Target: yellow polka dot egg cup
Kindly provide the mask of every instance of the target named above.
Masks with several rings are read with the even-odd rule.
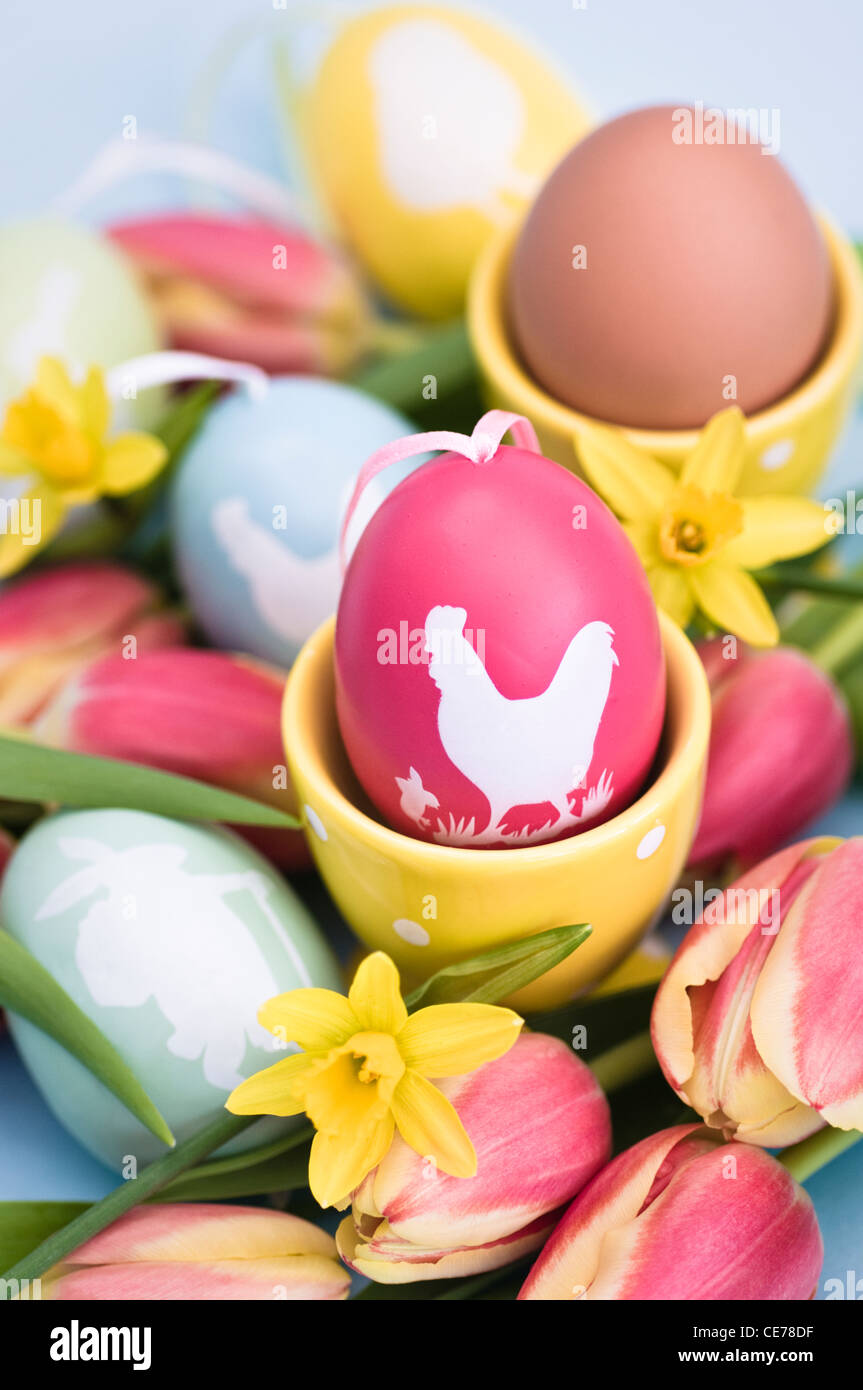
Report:
[[[589,921],[593,934],[569,958],[514,996],[513,1004],[529,1011],[554,1008],[594,987],[632,951],[657,919],[683,868],[695,832],[702,792],[710,729],[710,697],[702,665],[688,638],[660,613],[668,680],[666,721],[660,753],[648,785],[634,803],[610,821],[561,841],[522,848],[487,850],[450,847],[405,836],[382,824],[356,781],[343,748],[336,715],[333,658],[334,618],[326,623],[308,640],[291,670],[283,705],[283,733],[288,760],[314,861],[341,914],[366,947],[391,954],[409,988],[446,965],[547,928]]]
[[[746,456],[740,491],[744,494],[811,494],[821,476],[856,394],[863,336],[863,279],[853,246],[826,219],[820,219],[834,270],[836,305],[832,336],[816,367],[788,396],[747,418],[745,426]],[[578,472],[575,436],[584,425],[596,422],[552,398],[528,375],[508,337],[504,304],[505,280],[516,234],[510,230],[491,241],[476,266],[470,288],[468,318],[470,335],[489,404],[526,415],[535,426],[545,455]],[[699,432],[691,430],[661,431],[620,427],[631,445],[678,470],[695,446]]]

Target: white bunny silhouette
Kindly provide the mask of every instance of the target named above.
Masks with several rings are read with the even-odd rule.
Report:
[[[172,1055],[191,1061],[201,1058],[206,1081],[223,1091],[239,1085],[247,1038],[254,1046],[272,1045],[271,1035],[255,1021],[259,1006],[278,992],[278,984],[249,930],[223,899],[234,891],[249,891],[278,932],[303,985],[311,985],[308,971],[268,904],[269,881],[256,870],[222,874],[191,874],[182,868],[188,851],[170,843],[144,845],[117,851],[95,840],[61,837],[58,846],[69,860],[87,861],[87,866],[64,879],[49,895],[36,913],[36,921],[51,919],[104,888],[108,895],[93,902],[79,922],[75,960],[94,1002],[105,1007],[140,1007],[152,997],[175,1030],[167,1044]]]

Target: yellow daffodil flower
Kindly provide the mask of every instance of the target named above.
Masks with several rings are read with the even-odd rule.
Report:
[[[476,1003],[429,1005],[410,1016],[401,997],[397,967],[387,955],[377,951],[360,964],[347,997],[321,987],[297,989],[271,999],[259,1012],[259,1021],[284,1041],[293,1041],[303,1049],[245,1080],[231,1093],[226,1106],[232,1113],[289,1116],[305,1112],[317,1131],[312,1145],[309,1169],[310,1189],[321,1206],[341,1206],[390,1149],[396,1127],[406,1143],[452,1176],[471,1177],[476,1171],[476,1153],[452,1104],[429,1079],[465,1074],[505,1054],[517,1039],[523,1020],[508,1008]]]
[[[705,427],[677,477],[667,466],[634,448],[616,429],[592,426],[577,433],[575,450],[588,480],[620,518],[645,567],[656,603],[684,628],[698,609],[715,625],[757,646],[772,646],[778,639],[778,627],[762,591],[748,571],[812,551],[830,539],[822,505],[803,497],[767,496],[736,498],[744,461],[744,416],[736,406],[716,414]]]
[[[44,356],[39,363],[34,384],[9,404],[0,432],[0,473],[25,480],[25,490],[17,497],[19,513],[22,505],[31,509],[35,524],[26,532],[6,525],[0,537],[0,576],[6,576],[26,564],[58,531],[69,508],[94,501],[101,496],[119,496],[141,488],[157,474],[167,459],[167,449],[158,439],[143,433],[124,433],[108,441],[111,408],[102,370],[91,366],[82,385],[74,385],[61,361]]]

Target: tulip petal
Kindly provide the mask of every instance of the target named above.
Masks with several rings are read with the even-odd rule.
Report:
[[[522,1033],[508,1053],[469,1075],[441,1080],[439,1088],[452,1103],[474,1146],[478,1165],[476,1176],[469,1181],[430,1171],[430,1165],[398,1135],[373,1176],[354,1197],[355,1212],[375,1218],[385,1217],[393,1236],[427,1249],[472,1247],[495,1242],[565,1204],[598,1171],[610,1152],[611,1137],[608,1104],[593,1074],[566,1043],[539,1033]]]
[[[426,1247],[395,1238],[386,1222],[382,1222],[370,1237],[364,1235],[351,1216],[346,1217],[337,1230],[336,1237],[339,1253],[351,1268],[378,1283],[394,1285],[426,1280],[463,1277],[497,1269],[521,1259],[540,1247],[555,1223],[556,1213],[550,1212],[523,1228],[486,1244],[448,1248]]]
[[[680,480],[682,484],[696,486],[706,493],[734,494],[740,481],[745,457],[744,416],[738,407],[731,407],[714,415],[701,431],[696,446],[683,465]]]
[[[847,707],[835,683],[801,651],[782,646],[732,662],[721,658],[724,640],[719,638],[708,658],[713,695],[712,725],[705,793],[697,834],[689,856],[690,865],[698,865],[732,856],[750,864],[772,853],[776,846],[788,842],[838,800],[852,772],[854,757],[853,737]]]
[[[0,578],[4,578],[20,569],[35,558],[36,554],[45,547],[59,530],[66,515],[66,506],[60,494],[43,481],[39,486],[26,492],[18,499],[19,513],[23,520],[27,518],[26,508],[31,507],[30,522],[26,529],[20,524],[16,532],[5,530],[0,536]]]
[[[674,1127],[648,1137],[619,1155],[602,1169],[570,1206],[555,1229],[520,1291],[519,1301],[568,1301],[583,1297],[597,1275],[602,1245],[607,1232],[628,1223],[636,1217],[650,1194],[658,1173],[676,1146],[701,1129],[696,1123]]]
[[[466,1073],[503,1055],[514,1045],[524,1021],[511,1010],[497,1006],[477,1003],[429,1005],[411,1015],[397,1036],[398,1045],[407,1066],[428,1077],[447,1077]]]
[[[361,1030],[361,1026],[347,999],[334,991],[321,988],[299,988],[282,994],[267,1001],[258,1012],[258,1022],[282,1040],[293,1042],[306,1051],[326,1051],[347,1041],[349,1037]]]
[[[775,618],[760,588],[752,577],[743,570],[714,561],[701,567],[693,567],[689,574],[689,581],[698,606],[714,623],[755,646],[772,646],[778,639],[779,633]]]
[[[651,1017],[651,1036],[658,1061],[668,1081],[682,1099],[687,1100],[687,1085],[695,1066],[692,998],[699,986],[718,980],[740,950],[755,924],[773,913],[777,897],[781,907],[783,887],[809,860],[811,869],[832,842],[816,838],[784,849],[737,879],[729,888],[706,904],[703,918],[689,929],[658,989]]]
[[[811,1298],[818,1280],[824,1251],[810,1197],[775,1159],[761,1150],[733,1143],[700,1153],[678,1167],[658,1196],[635,1218],[610,1230],[602,1243],[598,1273],[585,1295],[588,1300],[709,1301],[803,1300]]]
[[[347,1128],[337,1134],[316,1133],[311,1149],[309,1168],[309,1184],[312,1194],[321,1207],[340,1206],[346,1202],[352,1191],[360,1185],[368,1173],[380,1163],[390,1146],[394,1132],[393,1113],[387,1112],[381,1119]]]
[[[110,496],[121,496],[142,488],[156,476],[166,462],[168,455],[167,450],[163,443],[154,437],[145,434],[127,433],[116,437],[107,447],[103,458],[100,485],[101,491]]]
[[[288,1057],[246,1079],[229,1095],[225,1108],[235,1114],[265,1114],[285,1117],[303,1113],[305,1106],[303,1095],[296,1099],[292,1090],[297,1081],[307,1078],[319,1063],[318,1057],[305,1053],[299,1053]]]
[[[622,519],[638,522],[658,513],[674,490],[676,479],[667,467],[630,444],[617,429],[592,426],[581,429],[574,438],[574,446],[578,460],[591,485]]]
[[[348,994],[349,1003],[365,1031],[397,1034],[407,1020],[407,1010],[401,997],[399,973],[391,958],[383,952],[378,951],[366,957],[359,965]]]
[[[801,497],[766,496],[740,500],[743,511],[743,532],[727,543],[723,551],[723,562],[749,569],[761,568],[781,560],[815,551],[832,538],[827,526],[828,514],[820,503]]]
[[[824,859],[792,904],[759,979],[751,1009],[753,1036],[764,1061],[794,1096],[817,1109],[825,1121],[841,1129],[863,1128],[863,1051],[858,1044],[863,1032],[863,953],[859,948],[860,921],[863,917],[863,839],[857,837],[838,846]]]
[[[70,1254],[63,1263],[75,1266],[148,1262],[254,1259],[284,1255],[316,1254],[333,1257],[336,1250],[331,1236],[312,1223],[289,1213],[254,1207],[237,1207],[215,1203],[165,1203],[138,1207],[123,1215]]]
[[[423,1157],[432,1159],[435,1167],[452,1176],[461,1178],[474,1177],[477,1165],[475,1150],[454,1107],[438,1088],[416,1071],[407,1071],[396,1087],[392,1102],[393,1115],[400,1134],[407,1144]]]
[[[346,1299],[350,1286],[350,1277],[333,1259],[314,1254],[256,1259],[221,1260],[198,1264],[152,1263],[109,1265],[70,1271],[49,1286],[48,1297],[61,1301],[326,1301]]]
[[[675,622],[682,627],[686,627],[692,618],[695,608],[695,603],[690,585],[687,577],[679,567],[662,564],[656,564],[648,569],[648,578],[655,602]]]

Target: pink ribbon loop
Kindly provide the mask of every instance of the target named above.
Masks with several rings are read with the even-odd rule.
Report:
[[[432,431],[404,437],[380,448],[367,459],[360,472],[342,523],[340,538],[340,556],[342,571],[346,568],[346,541],[347,531],[363,492],[373,478],[389,466],[427,452],[454,452],[462,455],[478,466],[486,465],[494,458],[506,434],[510,431],[517,446],[537,454],[541,452],[535,429],[525,417],[513,412],[492,409],[479,420],[471,436],[451,431]]]

